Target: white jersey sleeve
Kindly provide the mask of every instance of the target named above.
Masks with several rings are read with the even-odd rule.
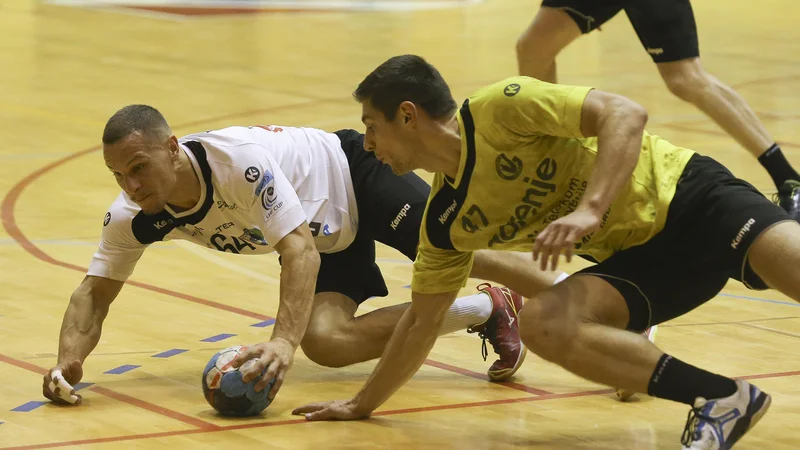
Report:
[[[132,230],[132,220],[137,212],[123,193],[118,198],[106,214],[100,243],[96,252],[93,257],[88,270],[87,275],[107,278],[119,281],[126,281],[133,272],[136,264],[148,246],[139,242],[135,237]]]
[[[249,185],[247,204],[251,205],[251,214],[254,221],[260,222],[265,239],[272,247],[299,226],[307,222],[307,215],[292,184],[281,169],[279,165],[266,149],[256,144],[252,144],[252,154],[257,155],[255,165],[248,167],[246,177],[248,181],[252,179],[257,180]]]

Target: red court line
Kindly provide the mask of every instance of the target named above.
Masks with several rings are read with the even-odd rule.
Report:
[[[204,430],[213,430],[221,428],[220,426],[204,421],[195,417],[189,416],[145,401],[137,398],[133,397],[99,386],[92,386],[90,390],[119,401],[168,417]]]
[[[154,404],[96,385],[88,389],[100,394],[128,404],[137,407],[168,417],[199,428],[202,430],[213,430],[221,427],[203,420],[164,408]],[[23,361],[15,359],[0,353],[0,362],[4,362],[17,367],[43,375],[49,372],[45,368]]]
[[[428,359],[424,361],[426,365],[438,368],[466,376],[482,380],[489,381],[487,374],[475,372],[462,368]],[[495,382],[495,384],[540,396],[551,395],[554,393],[547,391],[512,382]]]
[[[10,447],[0,447],[0,450],[26,450],[91,444],[167,437],[191,434],[205,433],[277,426],[301,424],[305,423],[312,424],[303,418],[271,422],[261,422],[226,426],[210,430],[201,430],[197,429],[121,436],[116,438],[112,437],[79,440]],[[533,397],[528,397],[442,405],[428,407],[410,408],[375,412],[373,417],[423,412],[479,407],[554,399],[572,398],[612,393],[611,389],[599,390]]]
[[[10,447],[0,447],[0,450],[28,450],[100,443],[136,440],[167,437],[192,434],[207,433],[274,426],[293,425],[304,423],[310,423],[303,419],[293,419],[273,422],[262,422],[225,426],[214,429],[204,430],[199,429],[181,430],[166,432],[91,439],[78,440]],[[508,404],[583,397],[608,394],[613,393],[613,389],[596,390],[515,398],[433,406],[373,412],[372,417],[389,416],[413,413],[460,409]],[[779,373],[761,374],[737,377],[748,380],[770,378],[787,377],[800,375],[800,371]]]
[[[12,358],[7,356],[3,354],[0,354],[0,362],[4,362],[11,365],[33,372],[37,373],[43,376],[47,374],[48,370],[39,366],[23,361]]]
[[[766,374],[761,374],[738,377],[736,378],[747,380],[751,380],[769,378],[776,378],[797,376],[800,375],[800,371],[791,371],[789,372],[776,373]]]

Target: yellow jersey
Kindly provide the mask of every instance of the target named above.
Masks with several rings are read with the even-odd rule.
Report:
[[[466,100],[457,115],[461,137],[461,158],[456,180],[441,173],[435,175],[423,220],[412,283],[413,292],[440,293],[458,290],[465,285],[472,266],[472,252],[480,249],[531,251],[535,237],[551,223],[577,209],[596,159],[597,137],[584,138],[581,131],[581,116],[584,99],[592,88],[551,84],[527,77],[512,77],[481,89]],[[675,193],[678,180],[693,151],[675,146],[657,136],[644,132],[639,160],[632,176],[602,218],[600,229],[575,244],[575,252],[602,261],[616,252],[646,242],[664,227],[669,205]]]

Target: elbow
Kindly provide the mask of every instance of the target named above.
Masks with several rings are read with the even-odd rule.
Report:
[[[644,130],[649,118],[648,112],[643,106],[636,104],[632,111],[631,111],[633,119],[638,125],[641,130]]]
[[[629,99],[624,99],[625,105],[623,109],[624,113],[632,127],[639,132],[643,131],[649,118],[648,112],[643,106]]]

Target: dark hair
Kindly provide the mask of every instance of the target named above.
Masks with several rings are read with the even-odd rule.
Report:
[[[160,112],[156,109],[147,105],[128,105],[116,112],[107,122],[103,134],[102,140],[105,145],[113,144],[135,132],[139,132],[145,135],[152,135],[155,133],[171,133],[168,123]]]
[[[358,86],[353,95],[357,101],[362,103],[368,99],[374,108],[383,113],[388,120],[393,120],[401,103],[409,100],[437,120],[453,114],[457,108],[457,104],[453,98],[449,87],[438,70],[418,55],[403,55],[393,57],[379,66],[366,77]]]

